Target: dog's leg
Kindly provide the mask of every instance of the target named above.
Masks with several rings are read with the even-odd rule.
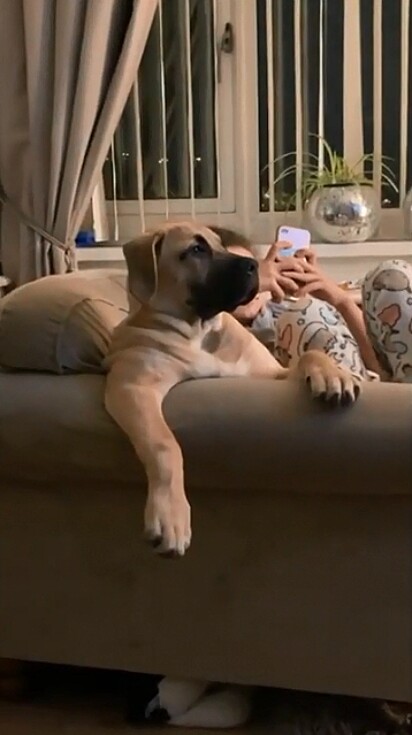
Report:
[[[361,380],[352,374],[345,368],[338,365],[331,357],[326,354],[316,350],[310,350],[300,357],[297,367],[291,374],[295,373],[300,378],[308,384],[313,397],[338,405],[350,405],[357,401],[360,394],[361,386]]]
[[[247,374],[256,377],[265,377],[275,379],[295,378],[305,381],[308,385],[312,396],[339,405],[348,405],[356,401],[360,393],[360,380],[346,369],[337,365],[329,355],[316,350],[310,350],[302,355],[296,367],[292,369],[282,368],[276,359],[260,342],[229,315],[224,315],[222,322],[222,329],[221,346],[217,354],[222,363],[222,374],[228,376],[228,361],[225,354],[235,355],[237,359],[233,363],[232,376],[240,376],[245,374],[244,366],[247,365]]]
[[[190,507],[184,491],[183,460],[180,448],[172,432],[166,424],[162,411],[162,402],[165,395],[172,386],[157,382],[154,375],[139,375],[139,384],[132,383],[127,367],[120,363],[114,366],[107,377],[106,386],[105,405],[108,412],[129,438],[138,456],[146,470],[148,481],[148,493],[145,511],[145,536],[160,554],[182,556],[190,545],[191,536]]]

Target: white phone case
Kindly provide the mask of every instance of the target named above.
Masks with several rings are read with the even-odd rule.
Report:
[[[285,248],[280,251],[280,255],[285,257],[292,256],[299,250],[305,249],[310,247],[311,237],[310,233],[307,229],[285,226],[279,226],[276,237],[277,242],[285,242],[290,243],[290,247]]]

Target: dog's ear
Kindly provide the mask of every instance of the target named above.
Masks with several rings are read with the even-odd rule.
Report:
[[[148,303],[156,294],[158,283],[158,265],[163,237],[163,233],[150,233],[144,235],[137,239],[125,244],[123,249],[128,269],[128,280],[129,290],[132,296],[138,301],[143,304]]]

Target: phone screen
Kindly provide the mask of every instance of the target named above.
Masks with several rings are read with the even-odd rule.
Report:
[[[284,248],[278,252],[281,256],[288,257],[293,256],[298,251],[310,247],[311,236],[308,230],[301,228],[282,226],[277,230],[276,240],[279,242],[286,242],[290,244],[290,247]]]

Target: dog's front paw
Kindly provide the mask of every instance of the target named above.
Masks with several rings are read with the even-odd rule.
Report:
[[[149,489],[145,512],[145,537],[160,555],[168,557],[179,557],[184,555],[190,545],[191,539],[191,517],[190,507],[183,490],[177,493],[171,490],[163,488]]]
[[[347,406],[351,405],[357,401],[359,397],[361,389],[361,381],[346,369],[338,366],[331,360],[329,364],[314,364],[308,365],[306,372],[306,378],[313,398],[322,400],[332,405],[341,406]]]

